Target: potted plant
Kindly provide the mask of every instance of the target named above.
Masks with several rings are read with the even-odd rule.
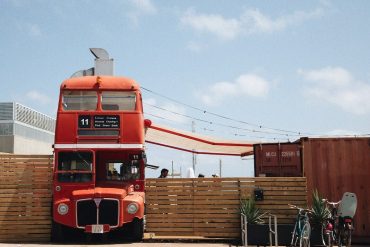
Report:
[[[318,193],[317,189],[315,189],[312,194],[312,211],[311,218],[312,224],[311,222],[312,227],[311,236],[311,243],[314,245],[322,245],[322,226],[325,221],[330,217],[330,211],[327,206],[322,196]]]
[[[246,216],[247,224],[247,238],[248,244],[255,245],[269,245],[269,226],[265,224],[263,218],[266,214],[266,212],[264,213],[257,207],[254,199],[250,198],[248,199],[242,199],[240,203],[240,212]]]

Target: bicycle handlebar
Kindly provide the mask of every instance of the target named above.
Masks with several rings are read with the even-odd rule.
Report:
[[[322,199],[322,201],[329,205],[330,205],[335,208],[337,206],[341,203],[341,200],[337,202],[331,202],[327,200],[329,199]]]
[[[300,211],[309,212],[307,213],[312,213],[312,210],[298,207],[298,206],[292,204],[288,204],[289,207],[292,208],[296,209]]]

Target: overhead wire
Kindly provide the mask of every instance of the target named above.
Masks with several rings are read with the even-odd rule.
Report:
[[[274,128],[266,126],[248,122],[241,120],[240,120],[223,115],[205,110],[177,100],[149,89],[145,88],[146,87],[141,87],[143,90],[153,94],[159,96],[168,100],[195,110],[202,112],[203,114],[207,114],[224,119],[244,124],[251,126],[257,127],[261,129],[273,130],[274,131],[289,133],[295,134],[299,136],[306,135],[313,135],[310,133],[286,130],[278,128]]]
[[[229,128],[239,130],[246,131],[254,133],[260,133],[274,135],[287,136],[285,137],[294,136],[299,136],[301,135],[294,134],[282,133],[265,131],[261,130],[249,129],[241,127],[225,124],[217,122],[211,121],[206,120],[191,116],[177,112],[164,108],[159,106],[144,102],[144,104],[157,109],[164,111],[169,112],[173,114],[188,118],[194,120],[212,125],[214,125]]]
[[[294,135],[286,134],[279,134],[287,137],[286,138],[276,137],[258,136],[252,135],[248,135],[232,132],[224,132],[230,135],[244,137],[248,136],[250,138],[279,141],[290,141],[289,137],[293,138],[291,137]],[[155,107],[155,108],[170,112],[174,114],[179,115],[190,118],[193,120],[198,121],[198,119],[187,115],[176,112],[157,106],[152,105],[147,103],[144,103],[144,104]],[[153,114],[147,112],[144,114],[148,115],[164,120],[169,121],[176,122],[176,124],[180,124],[178,122],[164,117]],[[245,131],[247,129],[240,128],[233,126],[226,125],[218,123],[212,122],[213,125],[217,125],[223,127],[232,128]],[[208,131],[215,131],[215,130],[202,127],[201,130]],[[264,133],[266,132],[262,131],[249,130],[249,132],[257,132]],[[209,124],[211,122],[205,121],[207,120],[199,119],[203,122]],[[276,134],[274,133],[269,133],[272,134]],[[181,124],[184,125],[185,127],[185,124]]]
[[[271,135],[276,135],[283,136],[287,137],[289,142],[289,137],[300,137],[304,136],[319,137],[363,137],[370,136],[370,134],[355,134],[353,135],[349,134],[327,135],[322,135],[303,132],[294,131],[286,130],[278,128],[273,128],[262,125],[247,122],[242,120],[238,120],[230,117],[208,111],[177,100],[159,93],[153,91],[144,87],[141,87],[143,90],[168,100],[195,110],[202,112],[203,114],[207,114],[227,120],[236,122],[248,125],[257,127],[260,129],[272,130],[278,132],[272,132],[260,130],[242,128],[240,127],[229,125],[207,120],[172,111],[165,108],[154,105],[145,102],[143,103],[155,108],[172,113],[173,114],[188,118],[197,121],[213,125],[245,131],[257,133],[261,133]],[[282,138],[275,138],[269,137],[255,136],[252,138],[257,138],[277,140],[282,140]],[[233,133],[233,135],[238,136],[247,136],[237,133]],[[170,119],[162,118],[164,117],[154,116],[163,119],[168,120]],[[213,129],[209,131],[214,131]],[[203,129],[207,130],[206,128]],[[283,132],[285,133],[278,133]]]
[[[253,138],[261,140],[262,139],[266,140],[283,141],[290,140],[285,138],[269,137],[263,136],[247,135],[233,132],[229,132],[223,131],[225,133],[229,135],[236,136]],[[149,116],[164,120],[178,124],[188,127],[188,125],[186,124],[177,122],[171,119],[156,115],[151,113],[145,112],[144,114]],[[205,131],[215,132],[216,130],[203,127],[201,127],[198,129]],[[218,129],[217,131],[219,131]]]
[[[289,139],[283,138],[271,137],[261,136],[249,135],[232,132],[230,132],[222,131],[225,133],[234,136],[246,137],[258,139],[272,140],[277,141],[284,141],[288,140],[289,142]],[[184,126],[188,126],[186,124],[180,123],[174,120],[160,116],[151,113],[145,112],[144,115],[152,116],[153,117],[171,122],[173,122],[177,124],[180,124]],[[216,130],[203,127],[200,128],[200,130],[206,131],[215,132]]]

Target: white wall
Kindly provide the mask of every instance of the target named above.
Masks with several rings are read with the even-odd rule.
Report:
[[[48,143],[36,140],[34,140],[19,136],[14,136],[14,153],[17,154],[53,154],[52,143]]]

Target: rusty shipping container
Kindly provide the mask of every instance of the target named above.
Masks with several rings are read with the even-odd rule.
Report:
[[[310,191],[317,188],[320,194],[332,201],[336,201],[340,200],[344,192],[352,192],[356,193],[358,200],[357,210],[354,221],[355,223],[354,242],[370,244],[370,138],[301,138],[303,165],[304,174],[307,178],[307,190]],[[312,199],[309,192],[309,204],[311,204]]]
[[[258,144],[254,145],[254,166],[255,176],[280,177],[303,177],[302,163],[301,146],[299,143],[271,143],[269,144]]]

